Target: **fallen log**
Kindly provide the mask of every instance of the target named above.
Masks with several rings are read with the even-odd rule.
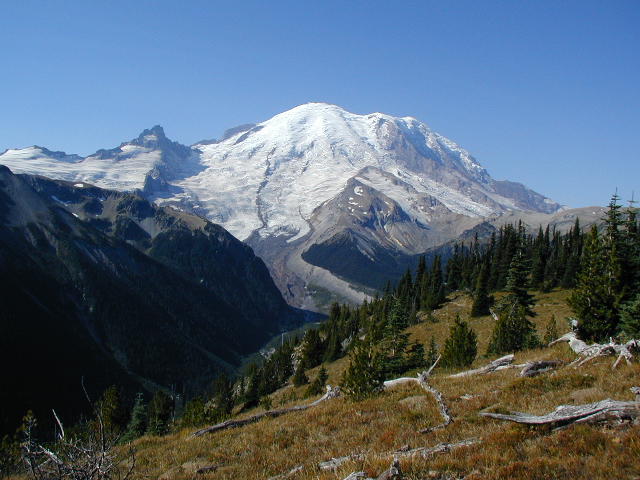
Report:
[[[390,467],[390,468],[380,474],[375,480],[402,480],[403,476],[398,459],[395,457]]]
[[[288,413],[306,410],[315,406],[327,400],[338,397],[340,393],[339,387],[332,387],[327,384],[327,391],[322,397],[307,405],[299,405],[282,409],[270,410],[244,419],[234,420],[228,420],[215,425],[204,428],[193,433],[190,438],[201,436],[207,433],[211,433],[228,429],[235,428],[257,422],[266,417],[274,418]]]
[[[429,433],[446,427],[453,422],[453,419],[444,400],[443,395],[436,389],[427,383],[428,376],[426,371],[424,373],[418,376],[418,382],[422,388],[431,393],[437,402],[440,413],[444,420],[441,424],[420,430],[419,433]]]
[[[290,470],[289,472],[271,477],[267,480],[277,480],[290,477],[291,476],[298,472],[302,471],[305,467],[303,465],[299,465]]]
[[[344,480],[401,480],[404,478],[398,461],[395,457],[389,469],[386,470],[374,479],[367,477],[366,473],[361,471],[353,472],[343,479]]]
[[[606,399],[601,401],[582,405],[562,405],[556,408],[553,412],[540,416],[517,412],[510,414],[504,414],[484,412],[479,415],[522,424],[535,425],[553,425],[559,427],[579,423],[621,422],[640,418],[640,400],[628,402]],[[632,391],[637,394],[637,390],[633,386]]]
[[[357,480],[366,479],[367,477],[366,473],[362,471],[357,471],[359,472],[353,472],[343,479],[344,480]]]
[[[451,378],[456,378],[480,374],[486,374],[501,369],[505,367],[512,367],[512,363],[514,359],[514,354],[510,354],[494,360],[487,365],[483,367],[475,369],[465,371],[455,374],[448,376]]]
[[[546,372],[553,369],[562,363],[558,361],[534,361],[526,364],[522,371],[520,373],[520,377],[532,377]]]
[[[438,453],[445,453],[457,448],[468,446],[479,443],[479,440],[475,439],[468,439],[453,443],[441,443],[433,447],[421,447],[404,451],[398,451],[394,454],[398,456],[414,456],[419,455],[425,458]]]
[[[211,464],[213,465],[204,466],[197,469],[195,473],[198,474],[204,474],[216,471],[221,465],[219,464]]]
[[[458,448],[473,445],[479,443],[478,439],[472,438],[453,443],[440,443],[433,447],[422,447],[411,449],[407,446],[397,451],[386,453],[373,454],[372,456],[377,458],[392,457],[393,462],[390,468],[381,474],[375,479],[368,478],[364,472],[360,471],[353,472],[342,480],[355,480],[363,479],[367,480],[396,479],[402,478],[400,466],[398,458],[420,456],[427,458],[432,455],[449,452]],[[360,460],[364,459],[365,454],[356,454],[332,459],[326,462],[319,463],[320,468],[325,470],[334,469],[338,467],[347,461],[356,459]],[[328,465],[324,469],[322,465]]]
[[[362,454],[352,454],[347,456],[339,457],[335,457],[323,462],[318,463],[318,467],[322,470],[335,470],[343,464],[349,461],[356,460],[362,460],[365,456]]]

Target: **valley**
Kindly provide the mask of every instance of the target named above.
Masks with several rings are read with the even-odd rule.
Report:
[[[640,431],[637,427],[618,426],[604,429],[587,425],[553,431],[545,427],[527,428],[479,416],[480,411],[519,411],[543,414],[562,404],[581,404],[607,398],[630,400],[634,398],[628,388],[638,384],[638,364],[611,370],[611,358],[604,357],[579,368],[566,365],[576,358],[565,343],[516,354],[514,363],[522,364],[534,360],[559,360],[565,365],[556,372],[532,378],[520,378],[518,370],[510,369],[475,377],[447,378],[452,370],[438,369],[429,382],[443,394],[454,421],[447,429],[425,434],[417,431],[441,422],[436,402],[418,386],[402,385],[363,402],[353,402],[346,398],[336,398],[304,412],[294,413],[235,429],[189,438],[195,429],[184,429],[165,437],[145,437],[137,442],[139,475],[167,479],[208,478],[292,478],[343,479],[353,472],[361,471],[374,478],[389,467],[394,455],[398,457],[405,478],[458,479],[556,478],[601,479],[638,476]],[[436,323],[423,322],[409,328],[410,338],[427,344],[432,335],[440,346],[444,343],[456,314],[468,317],[472,301],[467,295],[459,294],[435,313]],[[536,328],[541,337],[550,317],[563,318],[572,314],[566,305],[567,291],[536,295]],[[479,443],[426,457],[404,457],[394,453],[407,444],[412,448],[460,442],[469,438]],[[274,408],[280,408],[310,402],[314,397],[303,401],[304,388],[288,385],[271,395]],[[470,320],[470,325],[478,334],[480,352],[486,350],[494,320],[488,316]],[[345,358],[326,365],[329,385],[339,385],[349,359]],[[350,455],[359,455],[332,469],[322,470],[319,463]],[[217,467],[208,473],[197,474],[196,470],[213,465]],[[479,357],[470,368],[487,364],[487,359]],[[320,366],[307,373],[313,379]],[[559,322],[561,334],[569,327]]]

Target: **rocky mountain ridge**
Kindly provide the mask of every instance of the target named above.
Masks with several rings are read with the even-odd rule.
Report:
[[[255,352],[274,335],[302,324],[305,314],[289,307],[274,284],[264,263],[245,245],[222,228],[196,216],[151,204],[139,195],[107,190],[85,184],[55,181],[40,177],[12,174],[8,168],[0,166],[0,275],[2,294],[0,349],[1,364],[12,368],[1,394],[0,430],[9,432],[28,407],[38,412],[52,407],[74,419],[82,410],[81,377],[95,394],[112,384],[120,385],[132,395],[136,390],[174,387],[178,393],[199,391],[223,371],[233,372],[240,366],[243,356]]]
[[[187,147],[168,139],[158,125],[133,140],[84,158],[58,153],[54,155],[39,147],[7,151],[0,156],[0,162],[19,172],[38,174],[73,182],[85,182],[122,191],[139,190],[158,205],[167,205],[199,215],[219,224],[252,247],[264,259],[281,291],[291,304],[313,309],[321,308],[312,292],[322,289],[345,301],[361,301],[367,288],[381,287],[372,280],[363,284],[361,279],[369,277],[381,257],[405,258],[417,255],[455,238],[484,221],[517,214],[543,219],[562,211],[564,207],[518,183],[494,180],[467,150],[412,117],[395,117],[380,113],[358,115],[331,104],[309,103],[294,108],[265,121],[228,130],[220,140],[209,140]],[[354,252],[363,259],[351,274],[330,269],[331,262],[319,261],[309,264],[313,251],[324,244],[323,256]]]

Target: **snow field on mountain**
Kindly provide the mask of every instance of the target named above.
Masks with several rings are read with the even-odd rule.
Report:
[[[495,193],[493,181],[484,168],[465,150],[452,141],[434,132],[425,124],[411,117],[400,118],[380,113],[362,115],[351,113],[337,106],[323,103],[310,103],[293,108],[247,130],[243,129],[219,142],[194,145],[191,150],[167,140],[160,126],[147,130],[137,139],[109,151],[101,151],[84,159],[35,147],[8,151],[0,155],[0,162],[18,173],[31,173],[74,182],[85,182],[117,190],[142,189],[150,172],[155,182],[147,193],[159,203],[193,211],[223,226],[243,241],[256,231],[261,238],[284,235],[292,242],[310,232],[313,211],[343,191],[350,179],[360,174],[359,180],[397,202],[409,216],[425,224],[432,220],[432,209],[421,204],[433,197],[455,213],[472,217],[484,217],[519,208],[515,201]]]

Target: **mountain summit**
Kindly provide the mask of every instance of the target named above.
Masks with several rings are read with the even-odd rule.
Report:
[[[215,144],[195,145],[205,169],[197,175],[179,180],[176,184],[188,192],[191,203],[198,203],[206,216],[222,224],[242,240],[256,232],[261,236],[286,235],[292,240],[305,236],[312,227],[310,220],[314,210],[342,191],[348,181],[364,168],[371,167],[392,175],[417,191],[435,197],[453,212],[470,216],[485,216],[512,209],[541,211],[547,213],[557,210],[560,205],[523,187],[508,187],[501,182],[494,181],[480,164],[465,150],[446,138],[434,132],[425,124],[411,117],[398,118],[379,113],[364,115],[353,114],[337,106],[321,103],[309,103],[290,110]],[[428,212],[423,212],[417,219],[427,223]],[[212,191],[216,192],[215,199],[208,200]]]
[[[293,304],[304,305],[311,286],[338,293],[347,300],[362,299],[361,286],[378,287],[371,270],[387,261],[396,263],[399,257],[416,255],[456,237],[488,218],[515,212],[551,214],[561,209],[560,205],[518,183],[494,180],[469,152],[413,117],[395,117],[381,113],[353,114],[336,105],[308,102],[265,121],[228,130],[221,141],[206,141],[188,147],[168,139],[159,125],[143,132],[139,137],[110,150],[100,150],[86,159],[35,147],[4,152],[0,161],[16,172],[38,174],[74,182],[88,182],[104,188],[142,191],[152,201],[195,213],[223,226],[237,237],[249,243],[264,258],[281,289]],[[337,258],[348,260],[346,269],[344,260],[336,271]]]

